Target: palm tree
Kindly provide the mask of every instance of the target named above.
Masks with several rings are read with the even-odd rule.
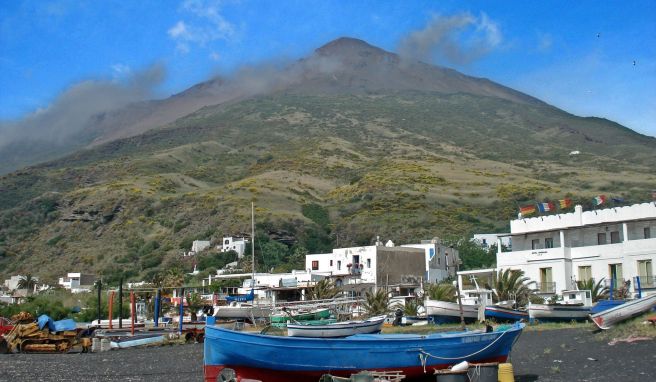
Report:
[[[527,304],[529,300],[529,296],[533,294],[533,292],[529,285],[535,283],[528,278],[524,276],[524,272],[520,270],[513,270],[508,268],[504,270],[502,269],[495,275],[494,286],[494,297],[497,301],[503,301],[514,300],[518,306],[523,306]]]
[[[603,278],[596,283],[593,278],[583,280],[578,280],[577,285],[579,290],[590,290],[591,292],[593,302],[597,302],[600,299],[607,298],[609,293],[609,288],[603,285],[605,278]]]
[[[451,302],[455,302],[457,297],[455,288],[452,284],[446,283],[440,284],[427,284],[426,294],[429,299],[433,300]]]
[[[21,276],[19,280],[17,285],[18,289],[26,289],[28,294],[29,295],[36,285],[38,281],[29,273],[25,275],[27,276]]]
[[[365,300],[363,303],[363,307],[369,316],[383,315],[388,314],[391,310],[389,304],[389,297],[387,291],[381,288],[374,293],[366,292],[365,296]]]
[[[187,298],[187,306],[190,311],[192,321],[197,321],[197,313],[202,307],[203,309],[203,302],[199,293],[190,293]]]
[[[310,290],[309,289],[310,294],[309,299],[314,300],[331,299],[338,295],[340,292],[339,288],[337,288],[332,280],[326,278],[321,280]]]
[[[410,299],[405,302],[404,311],[404,315],[407,316],[416,316],[417,314],[417,308],[421,305],[420,300],[416,299]]]

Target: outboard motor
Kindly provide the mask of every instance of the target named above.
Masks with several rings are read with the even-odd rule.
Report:
[[[395,320],[394,318],[393,326],[400,326],[402,322],[403,312],[400,308],[397,308],[395,312]]]

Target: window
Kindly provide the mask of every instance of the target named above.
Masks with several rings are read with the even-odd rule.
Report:
[[[619,231],[612,231],[611,234],[611,243],[620,243],[620,238]]]
[[[649,278],[653,276],[652,264],[652,260],[642,260],[638,261],[638,275],[642,278]]]
[[[598,236],[598,245],[605,245],[606,243],[606,234],[604,233],[598,233],[597,238]]]
[[[231,242],[227,239],[224,241],[224,245],[229,245],[230,243]]]
[[[367,261],[367,268],[371,268],[371,259],[368,258]]]
[[[638,272],[639,280],[641,287],[654,288],[655,282],[653,275],[652,260],[639,260],[638,263]]]
[[[319,261],[317,260],[313,260],[312,263],[312,270],[318,270],[319,268]]]
[[[330,260],[330,267],[334,266],[333,265],[333,260]]]
[[[538,243],[540,243],[539,239],[533,239],[532,242],[532,248],[533,250],[538,249],[540,248],[540,244]]]
[[[553,238],[549,237],[550,238],[545,238],[545,248],[552,248],[554,247],[553,242]]]
[[[650,227],[645,227],[643,230],[644,234],[644,238],[647,239],[651,238],[650,229]]]
[[[591,266],[579,266],[578,269],[578,279],[581,281],[586,281],[591,279],[592,278],[591,271]]]
[[[341,270],[341,261],[337,261],[337,270]]]
[[[615,281],[615,285],[619,285],[616,283],[619,281],[623,281],[622,270],[622,264],[620,263],[618,264],[609,264],[609,275],[611,279]]]

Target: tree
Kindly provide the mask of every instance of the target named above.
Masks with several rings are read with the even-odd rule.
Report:
[[[494,293],[493,297],[497,302],[502,301],[515,300],[518,306],[523,306],[527,304],[530,296],[534,293],[529,287],[529,285],[535,282],[527,282],[531,279],[524,277],[524,271],[508,269],[503,270],[501,268],[495,276],[493,289]]]
[[[365,296],[365,300],[363,303],[363,307],[369,316],[372,316],[388,314],[391,310],[389,304],[389,297],[387,291],[381,288],[374,293],[366,292]]]
[[[494,253],[487,252],[476,243],[468,239],[461,238],[457,242],[455,247],[458,251],[459,256],[462,262],[461,270],[481,269],[484,268],[494,267],[496,263],[496,257]]]
[[[591,279],[584,280],[578,280],[577,285],[579,290],[590,290],[591,292],[592,301],[596,302],[601,299],[608,297],[609,292],[609,288],[603,285],[605,278],[600,279],[596,284],[592,277]]]
[[[310,291],[310,300],[316,300],[331,299],[341,292],[335,285],[333,281],[327,278],[326,278],[319,281]]]
[[[421,305],[421,300],[417,299],[410,299],[405,302],[404,309],[404,315],[409,316],[416,316],[418,307]]]
[[[17,285],[18,289],[26,289],[28,294],[28,296],[37,284],[38,280],[28,273],[26,276],[21,276],[19,280]]]
[[[427,284],[426,291],[426,295],[432,300],[451,302],[455,302],[457,297],[455,287],[451,284],[445,283],[440,284]]]

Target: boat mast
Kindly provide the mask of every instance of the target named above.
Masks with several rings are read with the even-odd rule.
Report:
[[[252,290],[254,287],[255,281],[254,276],[255,272],[254,253],[255,248],[254,243],[255,239],[254,222],[254,202],[251,202],[252,228],[251,236],[252,246]]]

